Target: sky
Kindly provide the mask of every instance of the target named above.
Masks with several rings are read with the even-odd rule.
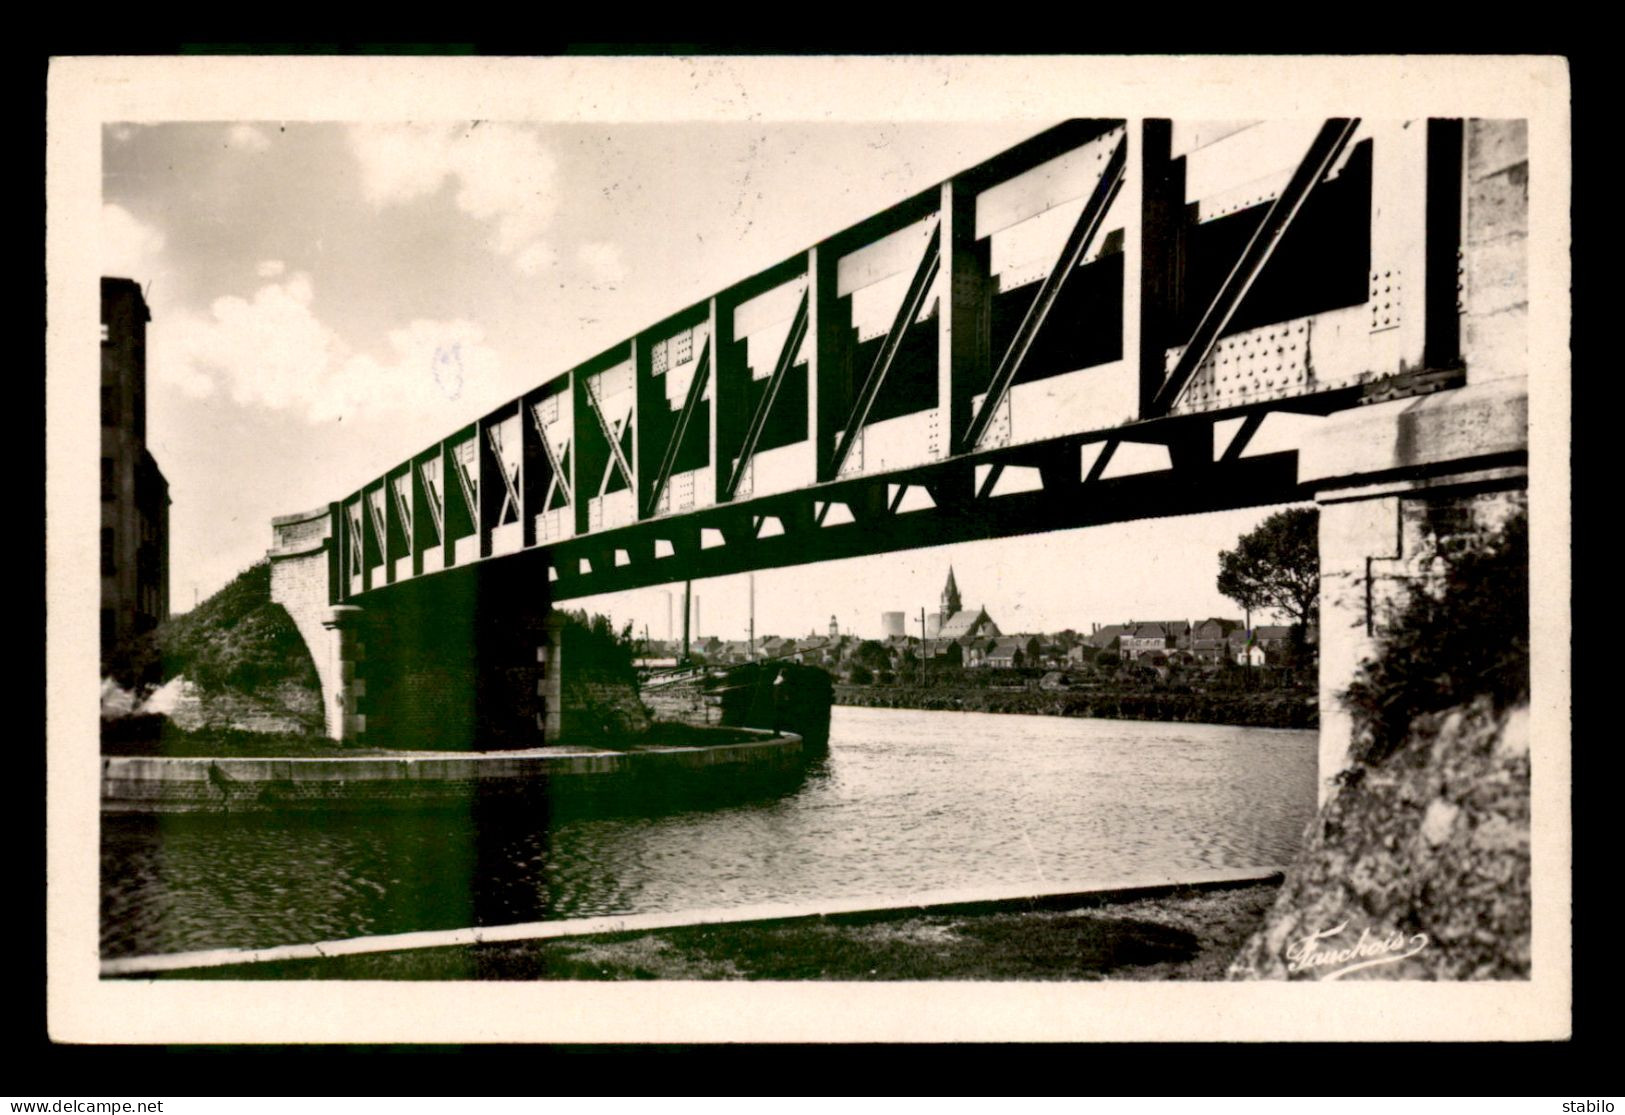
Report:
[[[136,279],[149,298],[149,445],[171,484],[171,609],[184,612],[266,554],[272,516],[310,509],[357,488],[441,437],[641,328],[1041,130],[1044,123],[783,123],[779,122],[541,123],[476,120],[441,123],[206,122],[106,124],[102,131],[101,273]],[[1005,631],[1088,630],[1093,623],[1238,614],[1214,588],[1218,554],[1269,513],[1261,509],[942,547],[757,574],[756,632],[789,635],[826,630],[832,614],[844,631],[876,635],[882,611],[934,611],[950,564],[967,607],[985,606]],[[681,630],[681,585],[572,602],[661,636]],[[749,623],[749,583],[744,576],[697,583],[700,634],[742,639]]]

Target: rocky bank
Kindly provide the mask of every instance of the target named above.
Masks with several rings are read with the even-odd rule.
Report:
[[[1340,972],[1345,979],[1516,979],[1529,977],[1531,922],[1529,713],[1525,703],[1498,713],[1487,695],[1455,709],[1416,718],[1403,745],[1379,764],[1356,767],[1312,823],[1305,846],[1259,930],[1245,944],[1228,972],[1230,979],[1314,979]],[[1340,962],[1315,963],[1312,958],[1355,947],[1365,933],[1367,949]],[[1304,939],[1339,928],[1316,941],[1305,964]]]

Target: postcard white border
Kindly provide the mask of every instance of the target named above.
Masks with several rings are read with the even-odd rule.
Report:
[[[48,1029],[54,1040],[91,1043],[823,1041],[1550,1040],[1570,1034],[1569,475],[1569,77],[1563,60],[1537,57],[867,58],[272,59],[231,57],[56,59],[48,73],[47,294]],[[416,119],[867,121],[1031,120],[1037,129],[1070,116],[1480,116],[1530,121],[1530,495],[1532,530],[1534,889],[1533,979],[1506,983],[917,983],[201,983],[100,981],[97,956],[98,864],[96,454],[84,449],[96,438],[96,243],[101,190],[101,124],[112,121],[395,120],[409,104]]]

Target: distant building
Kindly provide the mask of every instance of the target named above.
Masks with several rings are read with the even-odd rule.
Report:
[[[1085,643],[1096,651],[1110,651],[1117,654],[1120,650],[1121,637],[1132,629],[1132,625],[1111,624],[1103,626],[1096,625],[1091,634],[1086,638]]]
[[[146,446],[146,326],[151,316],[139,286],[129,279],[101,278],[101,606],[100,621],[102,666],[105,672],[114,651],[131,639],[152,629],[169,616],[169,497],[167,481]]]
[[[772,659],[789,657],[794,654],[797,648],[796,640],[786,638],[768,637],[761,642],[761,657]]]
[[[1205,662],[1218,662],[1228,657],[1226,652],[1232,635],[1244,627],[1241,620],[1210,618],[1194,624],[1192,632],[1191,651],[1198,660]]]
[[[902,635],[887,638],[884,643],[889,655],[895,660],[899,658],[904,654],[917,651],[919,644],[919,640],[913,636]]]
[[[927,620],[926,635],[928,639],[954,640],[998,637],[1001,633],[997,625],[983,607],[973,611],[964,609],[953,571],[951,566],[941,598],[939,612]]]
[[[1027,640],[1019,637],[1001,637],[991,640],[991,645],[980,655],[980,664],[989,668],[1002,669],[1018,668],[1025,664]]]
[[[906,634],[905,621],[905,613],[898,611],[882,612],[881,621],[883,638],[901,637]]]
[[[1125,625],[1119,638],[1119,655],[1126,660],[1136,660],[1155,655],[1167,655],[1180,651],[1188,651],[1191,645],[1192,627],[1186,620],[1141,622]]]
[[[1293,638],[1293,627],[1285,625],[1261,625],[1251,631],[1237,630],[1229,637],[1228,650],[1235,661],[1241,664],[1259,665],[1263,664],[1278,665],[1286,662]],[[1305,628],[1304,637],[1305,645],[1311,647],[1318,646],[1318,630],[1313,624]]]
[[[725,664],[733,664],[747,662],[751,657],[751,646],[748,640],[730,640],[723,642],[717,652],[715,661]]]

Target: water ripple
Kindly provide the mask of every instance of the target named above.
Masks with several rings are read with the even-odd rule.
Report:
[[[322,817],[232,816],[104,817],[102,833],[102,951],[108,956],[283,943],[516,921],[887,894],[1004,883],[1011,885],[1286,862],[1314,811],[1316,733],[1197,725],[841,707],[835,710],[830,754],[793,794],[755,803],[650,816],[508,817],[498,824],[453,811]]]

